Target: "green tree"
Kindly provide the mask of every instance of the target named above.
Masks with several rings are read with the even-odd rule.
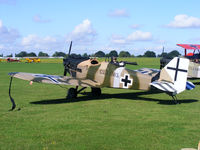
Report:
[[[19,57],[26,57],[27,56],[27,52],[23,51],[22,51],[14,56]]]
[[[166,58],[168,54],[169,53],[164,52],[160,54],[158,54],[158,57],[165,57]]]
[[[11,54],[9,55],[5,56],[7,57],[13,57],[13,55]]]
[[[103,51],[99,51],[94,54],[96,58],[97,57],[105,57],[105,53]]]
[[[66,54],[62,52],[57,52],[57,51],[51,56],[56,57],[65,57],[66,55]]]
[[[139,55],[136,57],[143,57],[143,55]]]
[[[109,57],[118,57],[118,54],[116,50],[112,50],[109,54]]]
[[[27,57],[37,57],[37,55],[33,52],[31,52],[27,54]]]
[[[81,56],[85,57],[89,57],[90,56],[86,53],[85,53]]]
[[[105,57],[109,57],[109,54],[106,54]]]
[[[38,55],[38,57],[48,57],[50,56],[46,53],[43,53],[41,50]]]
[[[131,56],[129,52],[127,51],[122,51],[119,53],[119,57],[130,57]]]
[[[167,57],[171,59],[173,58],[181,55],[177,50],[175,50],[171,51],[170,53],[168,53]]]
[[[73,53],[69,55],[71,56],[69,57],[77,58],[81,58],[81,56],[82,55]]]
[[[144,57],[156,57],[156,56],[155,52],[151,51],[147,51],[144,53]]]

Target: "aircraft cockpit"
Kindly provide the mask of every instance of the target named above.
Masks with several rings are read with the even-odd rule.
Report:
[[[99,64],[99,61],[97,59],[93,58],[91,60],[90,58],[90,63],[93,65]]]

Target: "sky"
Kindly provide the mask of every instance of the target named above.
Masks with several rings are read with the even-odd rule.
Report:
[[[0,54],[8,55],[12,53],[18,53],[22,51],[33,52],[37,54],[42,51],[51,55],[56,51],[68,52],[70,41],[73,41],[72,52],[82,54],[92,54],[100,50],[108,54],[112,50],[116,50],[119,52],[123,50],[135,55],[144,54],[145,51],[150,50],[158,54],[162,53],[163,47],[166,53],[176,49],[183,54],[184,50],[175,45],[178,44],[200,44],[200,13],[199,9],[200,1],[196,0],[185,1],[179,0],[169,0],[165,1],[155,0],[75,0],[59,0],[55,1],[45,0],[0,0]]]

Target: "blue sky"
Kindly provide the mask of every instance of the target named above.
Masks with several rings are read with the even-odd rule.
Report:
[[[109,53],[110,50],[118,50],[116,51],[126,50],[135,55],[143,54],[146,50],[150,50],[154,51],[158,54],[162,52],[163,45],[167,52],[176,49],[183,53],[183,49],[176,46],[177,43],[187,43],[200,44],[200,14],[199,10],[200,0],[194,0],[187,1],[175,0],[162,1],[156,0],[142,0],[138,1],[130,0],[76,0],[72,1],[64,0],[52,1],[42,0],[31,0],[27,1],[23,0],[0,0],[0,54],[3,53],[5,55],[12,53],[18,53],[23,50],[37,53],[40,51],[46,52],[52,54],[56,51],[60,51],[67,52],[70,41],[73,40],[73,52],[82,54],[85,53],[92,54],[99,50]]]

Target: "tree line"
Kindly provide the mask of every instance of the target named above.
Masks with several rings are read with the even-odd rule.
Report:
[[[171,58],[176,57],[182,55],[176,50],[174,50],[168,53],[164,52],[160,53],[162,54],[155,55],[157,54],[153,51],[148,51],[150,50],[146,51],[143,55],[134,56],[134,54],[131,54],[127,51],[120,51],[118,55],[118,52],[114,50],[112,51],[109,52],[111,53],[106,54],[102,51],[100,51],[96,52],[93,56],[98,57],[163,57],[171,59]]]
[[[181,55],[177,50],[174,50],[168,53],[164,52],[158,55],[153,51],[147,51],[142,55],[135,56],[127,51],[120,51],[119,54],[116,50],[112,50],[107,54],[102,51],[97,51],[96,53],[89,55],[91,54],[84,53],[83,55],[77,54],[72,54],[70,55],[81,57],[79,56],[88,57],[161,57],[170,58],[168,59]],[[41,51],[40,51],[37,56],[36,53],[32,52],[28,53],[25,51],[21,51],[20,53],[16,54],[15,53],[15,57],[49,57],[49,55],[48,54]],[[57,51],[51,56],[54,57],[64,57],[68,55],[63,52],[57,52]],[[7,57],[13,57],[12,54],[11,55],[7,55]],[[3,57],[3,53],[1,56],[0,57]]]

